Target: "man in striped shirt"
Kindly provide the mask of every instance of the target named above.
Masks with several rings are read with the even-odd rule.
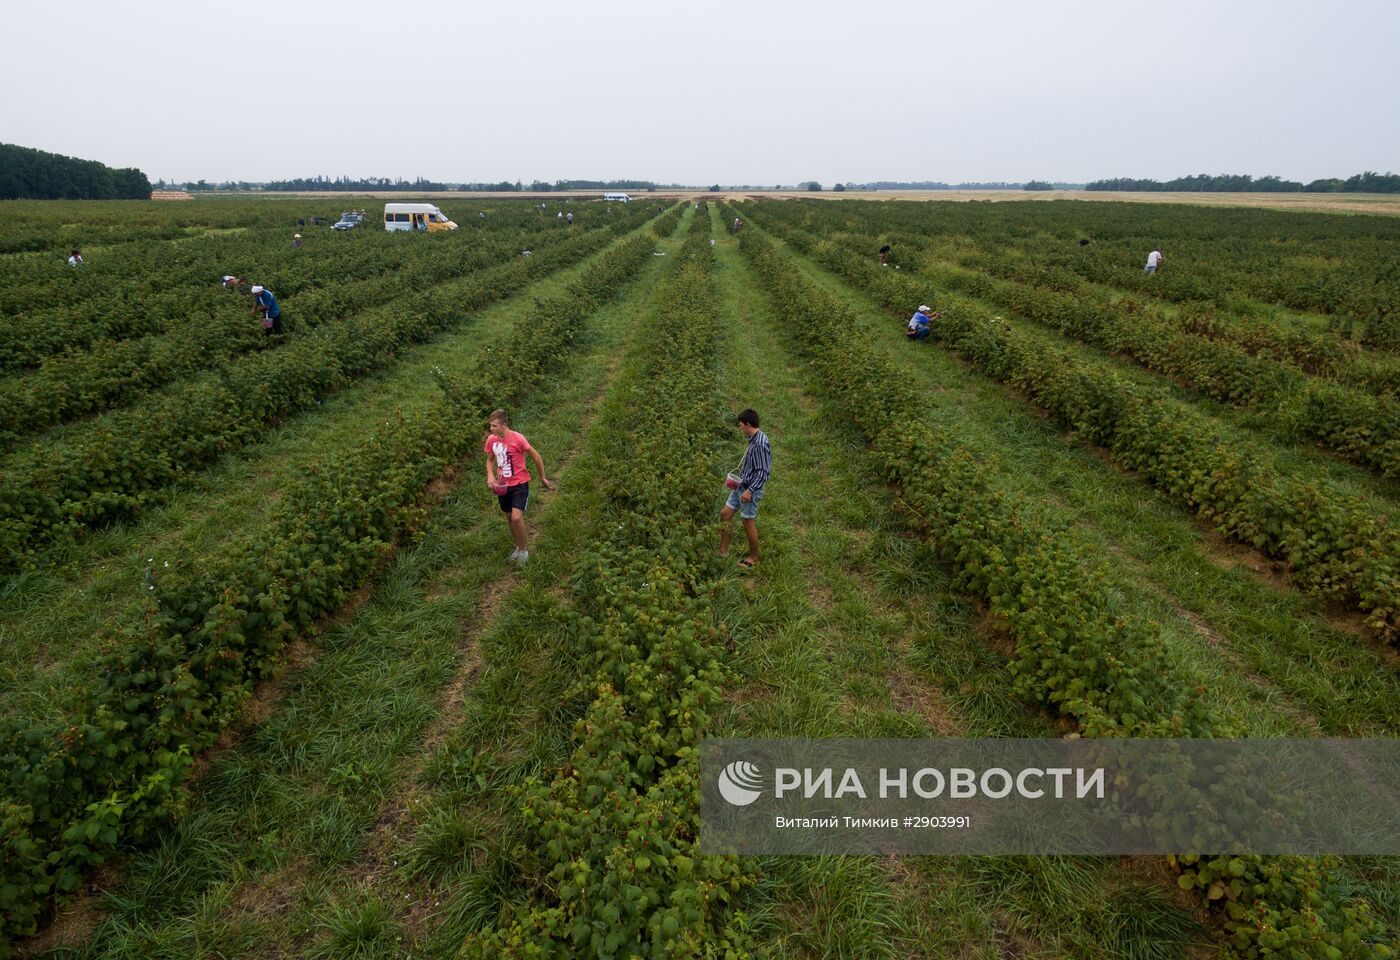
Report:
[[[759,504],[771,472],[772,456],[768,438],[759,428],[759,416],[753,409],[745,409],[737,418],[739,428],[748,438],[747,447],[739,469],[740,480],[736,488],[732,490],[721,515],[720,555],[727,557],[729,553],[733,517],[736,511],[740,515],[750,551],[737,565],[745,569],[753,567],[759,561],[759,545],[756,521]]]

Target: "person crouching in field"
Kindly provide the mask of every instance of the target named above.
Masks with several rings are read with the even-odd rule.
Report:
[[[283,328],[280,307],[272,293],[260,285],[254,285],[250,291],[253,297],[252,315],[263,314],[263,326],[265,335],[279,335],[283,334]]]
[[[1163,262],[1164,258],[1160,250],[1155,249],[1149,253],[1146,264],[1144,269],[1144,273],[1150,275],[1155,274],[1160,264]]]
[[[753,409],[746,409],[737,416],[738,428],[749,438],[736,480],[721,514],[720,556],[729,557],[733,515],[739,511],[748,544],[748,553],[736,566],[745,569],[754,567],[759,559],[759,541],[756,521],[759,505],[771,472],[772,456],[769,440],[759,428],[759,416]]]
[[[906,337],[911,340],[919,340],[926,339],[931,333],[931,321],[941,316],[941,312],[930,313],[930,307],[921,304],[908,323],[906,329]]]
[[[547,479],[545,467],[540,455],[522,434],[510,430],[508,415],[503,409],[497,409],[490,414],[488,431],[484,446],[487,484],[497,496],[500,508],[507,516],[508,526],[514,541],[514,550],[509,558],[522,566],[528,559],[524,514],[528,504],[530,476],[525,458],[527,454],[533,460],[545,489],[554,490],[553,484]]]

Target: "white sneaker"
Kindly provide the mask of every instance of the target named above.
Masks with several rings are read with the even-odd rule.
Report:
[[[529,555],[528,551],[524,550],[517,550],[512,553],[512,559],[518,564],[523,566],[527,562]]]

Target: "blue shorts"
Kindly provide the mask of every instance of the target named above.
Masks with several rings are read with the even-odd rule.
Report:
[[[727,500],[726,506],[738,512],[741,518],[749,520],[756,519],[759,505],[763,495],[762,491],[753,494],[751,500],[745,504],[740,498],[744,490],[736,489],[731,491]]]
[[[506,493],[498,496],[498,502],[502,512],[510,513],[514,509],[519,509],[523,514],[527,507],[529,495],[529,481],[508,487]]]

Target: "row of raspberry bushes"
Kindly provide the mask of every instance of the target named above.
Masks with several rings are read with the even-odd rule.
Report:
[[[1276,236],[1263,243],[1208,237],[1209,254],[1200,250],[1203,239],[1140,238],[1141,224],[1157,219],[1157,212],[1134,207],[1138,225],[1128,237],[1099,237],[1086,248],[1067,238],[1047,239],[1046,230],[1095,232],[1089,223],[1076,223],[1062,210],[1036,225],[1029,237],[1018,235],[1016,218],[989,217],[989,210],[976,210],[973,218],[919,215],[904,204],[895,209],[858,203],[839,215],[806,205],[777,214],[785,224],[828,237],[849,230],[868,254],[884,242],[893,245],[896,258],[908,248],[923,247],[945,258],[1009,279],[1026,280],[1067,293],[1092,292],[1110,297],[1132,312],[1147,311],[1200,335],[1234,342],[1252,354],[1259,353],[1298,365],[1302,369],[1392,393],[1400,388],[1400,364],[1392,355],[1364,350],[1360,344],[1321,327],[1319,321],[1281,315],[1277,309],[1235,294],[1193,299],[1180,289],[1174,299],[1165,292],[1186,280],[1199,285],[1203,271],[1217,270],[1223,251],[1244,269],[1277,259]],[[1141,266],[1146,250],[1159,245],[1171,253],[1169,265],[1156,275],[1144,276]],[[1345,261],[1346,253],[1329,245],[1325,255],[1330,260]],[[1213,233],[1237,229],[1238,224],[1220,225]],[[992,219],[998,229],[988,229],[983,219]],[[1363,246],[1370,248],[1377,240],[1371,236]],[[1204,222],[1196,229],[1210,231],[1211,225]]]
[[[912,250],[928,278],[978,298],[993,301],[1102,348],[1126,354],[1151,369],[1170,375],[1222,402],[1259,409],[1282,428],[1314,440],[1391,478],[1400,473],[1400,409],[1394,396],[1400,389],[1400,363],[1329,335],[1263,321],[1244,321],[1195,305],[1173,311],[1149,299],[1106,290],[1030,255],[1005,250],[968,253],[961,244],[935,245],[937,255],[958,261],[967,271],[933,259],[924,234],[885,236],[905,252]],[[877,236],[868,232],[840,237],[848,246],[869,248]],[[1349,383],[1319,382],[1304,373]]]
[[[156,388],[213,367],[267,343],[260,324],[250,318],[247,301],[228,292],[202,293],[196,300],[202,309],[192,311],[167,333],[128,340],[97,340],[84,350],[48,357],[34,373],[0,382],[0,445],[81,415],[119,405]],[[534,233],[507,237],[475,245],[469,252],[439,244],[414,254],[412,250],[388,251],[397,255],[376,264],[371,278],[352,282],[336,279],[282,302],[288,331],[296,333],[511,260],[521,254],[522,244],[547,250],[546,235]]]
[[[797,342],[836,406],[857,425],[879,456],[884,470],[919,517],[940,556],[957,571],[961,587],[983,598],[1017,645],[1011,667],[1017,692],[1072,719],[1083,736],[1212,736],[1232,733],[1204,705],[1204,691],[1181,692],[1173,688],[1159,635],[1147,625],[1116,617],[1106,592],[1110,580],[1102,564],[1083,551],[1065,532],[1010,496],[995,490],[992,469],[973,451],[908,414],[928,402],[904,382],[895,364],[868,343],[848,309],[800,276],[760,236],[750,233],[740,243],[770,292],[785,326],[805,331]],[[1222,924],[1233,957],[1290,956],[1380,957],[1396,945],[1365,901],[1352,901],[1334,884],[1335,859],[1190,856],[1176,859],[1179,886],[1222,906]]]
[[[76,427],[51,443],[37,444],[12,456],[0,472],[0,569],[21,565],[46,541],[75,536],[85,528],[138,513],[169,486],[218,457],[258,439],[276,420],[315,405],[320,397],[396,360],[398,351],[462,323],[470,311],[508,297],[540,277],[580,260],[610,242],[610,231],[601,231],[569,239],[530,258],[516,258],[514,262],[315,330],[277,350],[258,353],[156,397]]]
[[[1223,403],[1257,410],[1282,430],[1302,435],[1391,479],[1400,477],[1400,406],[1395,399],[1376,397],[1340,384],[1314,379],[1270,358],[1252,355],[1234,343],[1197,336],[1149,312],[1131,312],[1100,291],[1080,291],[1070,294],[951,266],[929,258],[920,272],[921,279],[1033,319],[1083,342],[1130,357],[1148,369],[1170,377]]]
[[[130,201],[7,201],[0,217],[4,237],[0,239],[0,253],[27,255],[11,258],[14,262],[51,266],[62,261],[72,246],[100,245],[105,249],[146,242],[196,237],[210,228],[231,229],[270,228],[288,223],[287,209],[284,203],[251,203],[241,198],[232,200],[201,201],[197,204],[137,203]],[[57,255],[30,256],[47,250]],[[0,292],[9,282],[9,276],[0,282]],[[0,313],[5,307],[0,295]]]
[[[421,491],[445,466],[474,452],[480,435],[465,425],[482,422],[496,404],[515,402],[561,366],[582,331],[580,321],[609,301],[650,261],[652,241],[634,236],[603,256],[559,297],[539,301],[503,344],[477,362],[475,372],[460,379],[481,392],[474,409],[466,410],[452,397],[411,420],[386,421],[372,438],[347,454],[328,459],[286,492],[264,528],[246,534],[203,569],[178,565],[169,577],[155,581],[146,622],[121,629],[106,639],[96,687],[75,693],[59,728],[39,730],[16,718],[0,729],[0,755],[4,760],[4,872],[0,879],[0,939],[31,933],[47,908],[78,888],[85,874],[124,844],[140,842],[177,811],[193,757],[215,740],[255,684],[277,666],[277,654],[289,640],[341,606],[392,550],[396,537],[422,515]]]
[[[0,316],[8,317],[59,306],[79,307],[98,298],[137,296],[183,287],[194,290],[222,272],[276,279],[278,293],[294,293],[298,263],[360,251],[392,249],[394,242],[372,221],[323,245],[314,240],[320,234],[330,235],[329,225],[302,231],[311,242],[298,251],[289,246],[295,218],[317,212],[315,200],[309,210],[298,205],[293,214],[284,200],[255,201],[244,199],[229,203],[201,201],[196,208],[161,203],[146,214],[158,230],[133,242],[104,242],[102,208],[92,203],[73,204],[75,241],[53,246],[58,253],[7,258],[7,268],[0,276]],[[566,229],[551,213],[547,218],[532,203],[508,200],[473,204],[472,220],[462,220],[458,240],[469,245],[500,231],[515,233],[541,228]],[[52,204],[41,212],[38,227],[57,237],[69,229],[53,222],[62,205]],[[0,229],[7,233],[23,216],[24,204],[7,204],[0,211]],[[66,262],[69,247],[77,245],[87,258],[81,270],[72,270]],[[595,221],[607,219],[588,204],[579,209],[577,217]],[[656,213],[657,203],[643,201],[628,206]],[[319,214],[335,218],[342,206],[320,207]],[[488,217],[475,219],[478,205]],[[192,209],[200,211],[192,220],[188,214]]]
[[[1323,314],[1333,337],[1356,337],[1371,346],[1392,351],[1400,346],[1400,226],[1393,217],[1355,216],[1240,209],[1070,201],[1047,204],[895,204],[855,201],[840,211],[817,212],[816,222],[829,225],[841,218],[878,224],[881,231],[911,230],[956,240],[970,238],[983,248],[1014,248],[1033,258],[1053,261],[1096,283],[1181,303],[1209,304],[1232,315],[1255,317],[1290,327],[1298,323],[1274,305]],[[1147,252],[1156,247],[1168,255],[1167,265],[1153,276],[1142,272]],[[792,219],[814,209],[812,201],[783,214]],[[1077,241],[1082,238],[1092,242],[1082,248]]]
[[[143,244],[132,250],[94,252],[79,270],[70,269],[65,261],[50,267],[65,298],[45,305],[43,285],[21,285],[14,289],[17,322],[0,326],[0,372],[35,364],[49,356],[87,347],[102,339],[124,339],[178,330],[195,310],[212,311],[222,302],[214,297],[219,275],[230,272],[264,285],[288,301],[319,287],[323,295],[337,291],[346,281],[371,279],[396,269],[420,267],[440,260],[449,276],[454,262],[482,245],[497,245],[519,236],[525,250],[533,237],[565,236],[575,231],[562,222],[519,204],[507,216],[493,209],[489,229],[472,222],[456,233],[426,236],[361,228],[346,234],[317,236],[303,249],[292,249],[285,230],[212,237],[189,242]],[[611,226],[625,219],[637,225],[656,213],[660,205],[643,203],[611,217],[592,210],[580,214],[580,225]],[[302,301],[298,314],[317,314],[315,301]],[[324,304],[327,316],[337,311],[333,297]]]
[[[654,220],[651,227],[651,231],[656,238],[663,239],[670,237],[674,232],[685,212],[685,205],[675,205],[671,209]]]
[[[581,674],[570,701],[586,705],[574,726],[570,764],[551,778],[533,778],[518,788],[528,840],[511,852],[532,895],[507,905],[499,923],[469,937],[457,956],[467,958],[595,956],[669,958],[747,956],[744,917],[732,905],[749,881],[734,858],[699,855],[697,746],[718,703],[725,670],[716,657],[725,642],[711,600],[716,572],[711,529],[701,520],[714,508],[716,345],[719,339],[710,277],[709,216],[698,216],[675,273],[663,288],[666,309],[651,323],[644,362],[634,381],[615,392],[604,413],[606,458],[617,463],[646,463],[648,469],[615,471],[597,493],[605,506],[595,542],[578,558],[570,589],[571,662]]]
[[[0,330],[0,370],[10,371],[38,364],[47,358],[86,349],[103,340],[121,340],[167,333],[181,328],[190,317],[213,315],[228,300],[217,287],[221,273],[248,276],[288,300],[319,285],[367,279],[410,264],[412,249],[383,237],[291,249],[284,236],[244,236],[216,238],[205,244],[159,244],[128,251],[116,262],[102,256],[103,276],[93,260],[75,270],[64,265],[74,299],[41,307],[36,303],[19,304],[15,321]],[[23,287],[17,294],[32,293]]]
[[[952,435],[940,432],[908,413],[928,403],[891,365],[853,330],[850,312],[797,274],[760,235],[741,235],[741,247],[766,286],[785,325],[803,330],[802,345],[827,392],[842,410],[866,410],[858,425],[879,454],[888,477],[901,485],[908,503],[936,533],[940,555],[957,569],[960,587],[985,599],[1018,645],[1012,668],[1018,691],[1063,714],[1092,735],[1151,736],[1210,736],[1214,728],[1202,709],[1170,684],[1161,637],[1141,626],[1127,624],[1108,612],[1106,568],[1076,547],[1061,528],[995,486],[992,471]]]
[[[1343,382],[1367,391],[1392,396],[1400,393],[1400,358],[1364,350],[1358,344],[1307,326],[1280,324],[1276,319],[1249,314],[1230,313],[1210,303],[1190,301],[1174,307],[1152,298],[1104,288],[1079,276],[1054,257],[1039,259],[1023,253],[1003,250],[965,252],[958,258],[964,266],[1007,279],[1115,305],[1125,312],[1147,316],[1203,337],[1233,343],[1248,354],[1287,363],[1309,374]]]
[[[1270,457],[1239,438],[1222,437],[1217,422],[1167,393],[1133,384],[1076,351],[1054,344],[1049,337],[1002,322],[989,309],[970,299],[947,293],[937,298],[944,315],[933,326],[933,336],[959,351],[978,370],[1019,390],[1062,424],[1110,451],[1120,464],[1139,473],[1213,524],[1220,533],[1284,561],[1299,588],[1360,610],[1369,626],[1388,641],[1400,637],[1400,541],[1390,514],[1361,498],[1340,492],[1326,479],[1299,479],[1276,468]],[[783,234],[794,246],[805,246],[827,267],[895,310],[929,297],[928,282],[910,272],[886,270],[828,245],[812,245],[806,236]]]
[[[1319,270],[1287,264],[1288,258],[1268,249],[1239,256],[1233,264],[1221,264],[1216,254],[1174,258],[1158,275],[1146,276],[1138,265],[1124,266],[1122,252],[1101,248],[1089,256],[1059,261],[1094,283],[1109,284],[1178,303],[1208,303],[1232,313],[1276,319],[1272,310],[1257,304],[1279,304],[1297,310],[1318,312],[1329,317],[1333,334],[1351,338],[1370,348],[1391,353],[1400,350],[1400,269],[1397,265],[1397,244],[1395,238],[1375,239],[1369,244],[1342,253],[1334,250],[1304,254],[1298,259],[1313,262],[1326,259],[1329,267]],[[1235,291],[1243,291],[1251,300],[1243,302]],[[1330,265],[1340,261],[1341,269]]]

